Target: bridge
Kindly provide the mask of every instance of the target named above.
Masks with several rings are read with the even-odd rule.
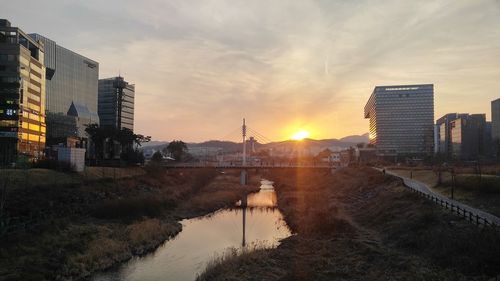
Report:
[[[160,166],[170,169],[185,169],[208,168],[212,168],[221,170],[224,169],[236,169],[241,170],[241,174],[240,181],[242,185],[246,185],[248,176],[247,175],[247,170],[252,169],[328,169],[333,171],[336,167],[328,163],[314,162],[300,163],[277,161],[263,162],[256,163],[247,161],[247,132],[250,131],[252,135],[250,138],[252,146],[251,149],[254,150],[253,141],[256,140],[263,143],[270,142],[270,140],[256,131],[247,127],[244,117],[243,119],[243,123],[241,127],[237,129],[242,139],[242,155],[241,160],[234,161],[230,161],[187,163],[163,162]],[[223,138],[226,139],[227,136]]]
[[[227,169],[295,169],[299,168],[304,169],[336,169],[336,167],[331,165],[322,164],[314,165],[307,165],[281,164],[259,165],[223,165],[207,163],[208,164],[192,163],[194,164],[186,163],[178,163],[180,164],[172,163],[166,163],[161,166],[168,168],[177,168],[181,169],[200,168],[204,168]]]

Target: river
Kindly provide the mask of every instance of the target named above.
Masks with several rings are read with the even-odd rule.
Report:
[[[290,230],[286,225],[280,212],[276,207],[277,203],[276,195],[271,182],[262,179],[260,191],[247,196],[247,207],[241,207],[241,201],[236,203],[235,208],[220,210],[208,215],[181,221],[183,228],[178,235],[165,243],[152,253],[142,257],[135,257],[119,267],[106,272],[100,273],[93,277],[92,281],[113,281],[117,280],[136,281],[173,281],[194,280],[205,269],[207,262],[230,248],[252,250],[256,244],[260,247],[276,247],[280,240],[291,235]]]

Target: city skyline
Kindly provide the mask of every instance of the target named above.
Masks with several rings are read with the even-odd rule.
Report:
[[[0,18],[7,18],[28,33],[40,33],[73,50],[99,62],[101,78],[121,75],[136,85],[135,127],[137,132],[151,136],[156,140],[182,139],[190,142],[223,138],[246,117],[251,126],[272,140],[289,139],[296,131],[305,130],[315,139],[334,138],[368,132],[368,123],[363,117],[363,105],[376,85],[388,85],[430,83],[435,84],[435,118],[451,112],[485,113],[490,121],[490,102],[498,97],[500,90],[500,17],[499,1],[438,1],[431,3],[400,3],[396,1],[343,3],[335,1],[276,1],[272,3],[221,1],[200,2],[192,1],[150,1],[150,5],[125,1],[100,3],[91,0],[83,3],[17,1],[4,4]]]

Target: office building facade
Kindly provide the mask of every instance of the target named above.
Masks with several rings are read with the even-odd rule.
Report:
[[[424,84],[422,85],[378,86],[374,90],[367,103],[364,109],[364,117],[370,119],[370,143],[375,145],[378,157],[396,157],[400,156],[419,157],[432,155],[434,143],[434,88],[432,84]]]
[[[37,158],[42,157],[46,141],[45,106],[46,91],[45,84],[44,47],[42,42],[34,40],[20,29],[12,26],[8,20],[0,20],[0,164],[9,164],[15,162],[18,155],[24,155],[30,158]]]
[[[452,149],[451,135],[451,130],[450,126],[452,121],[457,119],[461,117],[465,117],[469,114],[450,113],[443,116],[436,121],[436,126],[437,128],[435,137],[437,140],[436,154],[437,153],[445,157],[450,157]]]
[[[123,77],[112,77],[114,78],[100,79],[99,81],[98,108],[98,112],[100,120],[100,125],[103,127],[108,127],[120,129],[125,128],[129,129],[133,131],[134,121],[134,109],[135,85],[127,83]]]
[[[491,102],[491,136],[494,142],[500,142],[500,98]]]
[[[96,123],[99,124],[98,112],[98,86],[99,64],[95,61],[65,48],[50,39],[36,33],[29,35],[34,39],[44,42],[45,50],[46,82],[46,104],[47,126],[47,135],[49,143],[53,144],[61,141],[68,137],[78,138],[84,140],[88,138],[84,130],[85,125]]]
[[[488,146],[487,129],[486,118],[485,114],[474,114],[468,115],[462,115],[450,122],[449,129],[451,148],[450,154],[453,159],[468,160],[473,160],[478,159],[478,157],[486,155]]]
[[[439,145],[438,154],[446,158],[461,160],[473,160],[483,156],[489,156],[491,153],[491,123],[486,121],[486,114],[449,113],[438,119],[435,125],[439,127]]]

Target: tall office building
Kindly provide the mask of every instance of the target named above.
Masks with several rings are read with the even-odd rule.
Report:
[[[436,127],[438,128],[435,137],[437,140],[437,144],[436,151],[437,153],[446,157],[450,157],[452,149],[451,146],[452,145],[451,138],[451,130],[450,126],[452,121],[457,119],[461,117],[465,117],[469,114],[450,113],[443,116],[436,121]]]
[[[87,136],[84,130],[86,125],[93,123],[99,123],[97,110],[98,98],[98,86],[99,64],[95,61],[65,48],[59,45],[52,40],[38,34],[29,34],[33,39],[43,41],[45,48],[46,84],[46,103],[47,125],[47,134],[48,142],[52,144],[62,142],[68,137],[72,137],[80,139],[85,143]]]
[[[450,147],[450,153],[452,158],[466,160],[472,160],[476,159],[481,155],[486,155],[488,148],[488,138],[486,134],[487,128],[486,118],[485,114],[462,114],[455,119],[450,121],[449,125]]]
[[[44,50],[43,43],[35,40],[18,28],[12,26],[8,20],[0,19],[0,164],[8,164],[15,161],[17,155],[25,155],[31,158],[36,158],[41,156],[45,147],[46,138],[45,111],[45,79]]]
[[[380,86],[376,86],[364,109],[364,117],[370,119],[370,143],[376,146],[377,156],[384,157],[411,156],[420,157],[433,154],[434,114],[434,89],[432,84],[426,84],[422,85]]]
[[[496,141],[500,141],[500,98],[491,102],[491,130],[491,135],[493,140]]]
[[[135,85],[127,83],[122,77],[112,77],[114,78],[100,79],[99,81],[98,112],[101,126],[106,127],[119,128],[117,129],[127,128],[133,131],[134,117],[134,107]]]

